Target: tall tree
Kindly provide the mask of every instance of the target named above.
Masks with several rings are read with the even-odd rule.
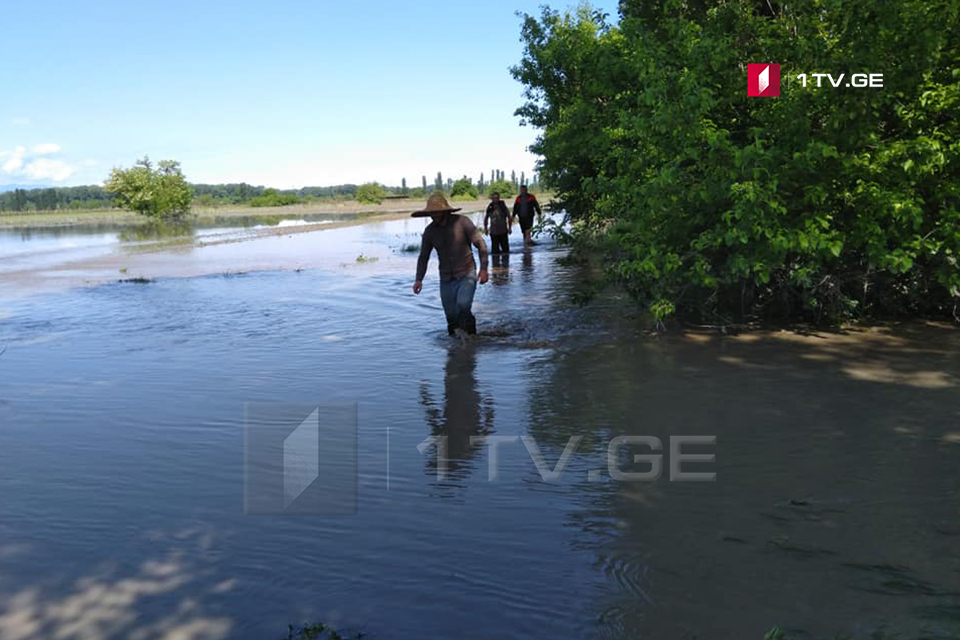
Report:
[[[401,189],[401,194],[406,195],[408,191],[406,178],[402,178]]]
[[[423,175],[422,178],[422,187],[424,192],[426,193],[427,189],[427,180],[425,175]]]
[[[539,171],[575,219],[574,246],[587,252],[600,247],[610,275],[660,318],[676,312],[717,323],[762,318],[835,322],[866,314],[953,314],[960,306],[960,117],[960,37],[960,0],[825,0],[706,2],[683,0],[620,0],[620,23],[610,25],[601,11],[585,6],[566,16],[549,9],[523,19],[524,58],[513,70],[529,99],[516,114],[540,131],[531,150],[541,157]],[[778,97],[747,97],[747,62],[772,60],[782,64],[783,75]],[[815,72],[882,73],[882,87],[857,86],[857,75],[842,78],[849,86],[796,75]]]

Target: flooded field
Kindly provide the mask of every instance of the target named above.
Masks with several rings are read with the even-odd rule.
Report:
[[[555,262],[562,252],[546,244],[497,260],[475,303],[481,337],[467,345],[447,339],[433,258],[422,295],[410,292],[421,220],[404,220],[136,254],[112,231],[0,240],[0,451],[0,639],[277,638],[292,624],[318,620],[383,639],[464,638],[759,638],[776,626],[790,638],[960,638],[960,331],[950,325],[920,324],[829,333],[760,332],[728,337],[707,334],[650,336],[621,299],[606,297],[582,308],[570,302],[580,274]],[[356,516],[244,516],[244,419],[246,402],[357,403],[358,493]],[[653,436],[663,442],[663,475],[656,481],[614,480],[607,466],[608,445],[617,436]],[[716,436],[716,445],[686,445],[684,453],[715,454],[715,461],[684,463],[684,471],[716,472],[715,482],[671,482],[670,436]],[[504,441],[491,482],[491,450],[470,436],[527,437],[552,470],[573,437],[579,439],[563,474],[546,482],[523,441]],[[646,447],[624,447],[617,461],[621,471],[646,472]],[[66,289],[79,279],[114,280],[138,275],[155,280]],[[447,438],[446,458],[419,446],[435,435]]]

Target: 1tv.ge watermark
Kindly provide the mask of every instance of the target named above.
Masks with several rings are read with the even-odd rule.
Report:
[[[663,442],[656,436],[616,436],[610,440],[606,453],[606,473],[611,480],[622,482],[655,482],[663,476]],[[500,459],[501,447],[522,442],[536,467],[542,480],[546,482],[560,482],[584,436],[570,437],[558,461],[551,470],[534,436],[501,435],[497,436],[471,436],[470,441],[471,446],[488,446],[488,481],[495,482],[500,479]],[[716,480],[716,471],[683,471],[683,463],[713,463],[716,458],[714,453],[682,453],[682,445],[716,445],[716,435],[698,436],[669,436],[669,480],[679,482],[712,482]],[[431,449],[435,449],[437,480],[442,481],[448,474],[448,436],[430,436],[418,445],[418,451],[424,455]],[[625,471],[622,467],[623,459],[622,452],[629,446],[643,446],[651,452],[632,456],[632,463],[648,466],[644,471]],[[588,471],[587,478],[588,482],[601,482],[606,480],[603,468]]]
[[[835,74],[814,72],[810,73],[805,72],[794,76],[800,83],[801,88],[867,88],[874,89],[883,87],[883,74],[858,72],[854,73],[839,73]],[[773,63],[748,63],[747,68],[747,91],[749,97],[780,97],[781,85],[781,65]]]

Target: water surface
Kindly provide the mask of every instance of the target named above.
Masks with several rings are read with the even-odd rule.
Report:
[[[960,334],[950,326],[922,325],[835,334],[761,333],[736,337],[647,335],[625,302],[609,296],[581,309],[569,301],[580,274],[554,262],[560,252],[546,245],[497,262],[489,284],[479,288],[476,309],[484,337],[466,346],[446,338],[433,264],[422,296],[410,292],[415,257],[402,251],[424,227],[419,219],[214,246],[157,259],[237,264],[251,273],[163,278],[149,284],[119,283],[0,303],[0,481],[0,638],[271,638],[282,636],[288,623],[322,620],[382,638],[759,638],[777,624],[797,638],[959,637],[960,619]],[[258,517],[244,516],[244,404],[250,402],[357,402],[359,419],[358,510],[354,516]],[[605,472],[592,483],[588,472],[604,468],[607,443],[617,435],[716,435],[715,462],[694,467],[718,473],[715,483],[615,482]],[[533,436],[552,467],[571,436],[583,437],[565,475],[545,483],[522,443],[502,447],[498,482],[489,482],[489,448],[469,444],[471,435]],[[436,453],[417,448],[429,436],[448,437],[448,474],[438,481]],[[316,255],[326,256],[301,271],[255,271],[255,266]]]

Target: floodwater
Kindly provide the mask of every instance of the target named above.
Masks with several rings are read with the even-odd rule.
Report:
[[[570,303],[580,273],[555,262],[562,252],[546,244],[499,261],[475,305],[482,336],[466,345],[446,337],[433,261],[421,296],[410,292],[416,255],[402,251],[423,230],[422,220],[406,220],[191,249],[139,264],[157,282],[108,284],[0,301],[0,459],[0,639],[273,638],[285,636],[287,624],[321,621],[376,638],[760,638],[777,625],[791,638],[958,638],[960,628],[960,331],[948,325],[924,324],[834,333],[761,332],[734,336],[648,336],[626,302],[608,296],[582,308]],[[245,516],[245,404],[271,402],[357,404],[357,494],[355,515]],[[608,444],[623,435],[657,437],[663,442],[663,475],[656,481],[614,480],[606,467]],[[684,453],[715,454],[714,462],[684,462],[683,472],[716,472],[715,482],[670,481],[670,436],[716,436],[716,445],[686,445]],[[572,436],[581,438],[561,477],[546,482],[523,442],[500,444],[496,480],[491,481],[491,439],[526,436],[553,469]],[[615,461],[621,471],[646,472],[629,454],[650,454],[649,448],[626,446]],[[306,265],[302,271],[234,271],[283,261]],[[446,458],[420,444],[437,436],[446,438]],[[177,260],[209,275],[172,277]]]
[[[64,266],[118,254],[123,255],[135,254],[155,248],[159,243],[172,241],[223,242],[248,239],[251,234],[267,229],[295,228],[300,226],[326,224],[358,219],[355,214],[342,214],[334,215],[316,214],[287,219],[277,216],[222,216],[175,224],[151,222],[137,226],[110,224],[88,224],[65,227],[49,227],[0,229],[0,274],[10,275],[26,272],[36,275],[37,270]]]

